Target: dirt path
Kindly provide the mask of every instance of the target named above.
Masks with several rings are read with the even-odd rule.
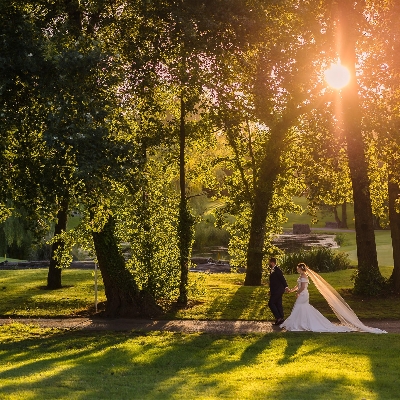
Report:
[[[160,320],[128,319],[73,318],[49,319],[1,318],[0,325],[15,323],[33,324],[45,328],[56,328],[68,330],[115,331],[163,331],[193,333],[203,332],[204,333],[225,334],[229,335],[234,334],[265,333],[278,332],[283,331],[278,327],[273,326],[271,322],[263,321],[215,321],[193,320],[172,320],[168,321]],[[400,333],[400,321],[390,321],[386,320],[382,321],[365,321],[364,319],[363,324],[385,330],[389,333]]]

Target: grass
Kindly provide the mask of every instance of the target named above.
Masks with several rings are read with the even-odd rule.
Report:
[[[0,349],[0,399],[81,399],[259,399],[392,399],[398,396],[398,366],[400,362],[400,343],[397,339],[398,335],[283,333],[256,335],[229,336],[205,334],[183,334],[164,332],[141,333],[137,332],[121,333],[97,332],[67,332],[13,324],[0,327],[1,340]]]
[[[0,270],[0,295],[3,301],[0,302],[0,315],[7,316],[34,317],[64,317],[76,315],[86,312],[94,307],[94,273],[90,270],[78,270],[70,269],[62,271],[62,280],[63,288],[56,290],[45,290],[48,269],[29,269],[27,270]],[[105,301],[104,288],[100,280],[99,291],[99,301]]]
[[[376,230],[375,233],[376,246],[378,257],[378,262],[380,266],[393,266],[393,251],[391,241],[391,234],[389,230]],[[357,263],[356,237],[354,232],[341,232],[340,236],[344,241],[338,250],[346,253],[349,255],[349,259],[355,266]]]
[[[6,257],[0,257],[0,262],[8,261],[9,262],[17,262],[22,261],[24,260],[17,259]]]
[[[4,270],[0,272],[0,294],[3,300],[0,304],[0,315],[7,317],[64,317],[82,315],[87,315],[94,310],[94,283],[93,272],[89,270],[64,270],[62,279],[64,287],[58,290],[44,290],[47,274],[47,269],[33,269],[31,270]],[[200,280],[201,293],[191,296],[190,308],[167,311],[164,319],[244,320],[272,320],[273,318],[267,305],[268,291],[267,285],[256,287],[243,286],[244,274],[205,274],[191,273],[189,278]],[[351,269],[323,274],[324,278],[338,290],[361,319],[400,319],[400,298],[392,296],[370,299],[352,295],[350,289],[354,286],[351,277],[355,270]],[[310,302],[329,318],[335,318],[326,302],[313,285],[310,285]],[[296,297],[292,294],[284,295],[284,309],[291,310]],[[100,302],[105,300],[104,288],[100,279],[98,297]],[[288,282],[291,287],[295,286],[297,275],[287,275]],[[390,277],[392,267],[385,267],[380,269],[385,277]]]
[[[372,400],[397,398],[398,392],[397,378],[400,359],[400,342],[397,334],[374,335],[357,333],[333,334],[278,332],[267,334],[237,335],[185,334],[166,332],[99,332],[46,329],[14,322],[0,327],[0,400],[66,399],[70,400],[111,399],[242,399],[367,399]],[[88,270],[63,270],[64,289],[50,291],[43,289],[47,274],[47,269],[0,271],[0,287],[1,291],[0,314],[8,316],[52,317],[83,314],[93,307],[93,272]],[[267,286],[255,287],[243,287],[244,274],[203,274],[191,273],[190,278],[201,280],[205,293],[193,297],[191,307],[165,314],[165,318],[210,319],[273,319],[266,304],[268,293]],[[323,274],[326,279],[343,294],[348,302],[362,319],[387,318],[400,319],[400,299],[395,297],[379,298],[372,301],[351,296],[350,292],[353,269]],[[310,291],[311,303],[330,318],[335,319],[325,301],[311,284]],[[284,306],[287,313],[292,308],[295,296],[284,295]],[[297,275],[287,275],[289,285],[294,285]],[[384,276],[389,276],[393,268],[387,267],[381,269]],[[104,288],[100,284],[100,299],[104,299]]]
[[[356,333],[342,334],[327,334],[291,332],[276,332],[269,334],[237,335],[185,334],[166,332],[86,332],[39,328],[34,325],[14,324],[0,326],[0,400],[88,399],[244,399],[366,399],[373,400],[398,398],[398,366],[400,362],[400,343],[398,334],[377,335]],[[14,317],[62,317],[84,315],[93,311],[94,293],[93,270],[63,270],[63,289],[51,291],[44,290],[48,269],[0,271],[0,315]],[[190,308],[168,311],[164,318],[228,320],[273,320],[267,305],[268,286],[244,287],[244,274],[202,274],[190,273],[190,278],[202,281],[203,293],[191,296]],[[400,319],[400,298],[393,296],[370,299],[351,295],[353,269],[322,274],[324,278],[340,292],[361,319]],[[378,256],[382,274],[389,278],[392,268],[389,231],[376,231]],[[335,317],[326,302],[311,283],[310,288],[310,302],[331,320]],[[341,251],[347,251],[355,261],[355,233],[347,232],[342,234],[344,240]],[[295,300],[294,294],[284,295],[284,308],[288,314]],[[105,301],[104,288],[99,282],[99,301]],[[287,275],[289,286],[294,286],[297,275]],[[296,223],[310,223],[300,219]]]
[[[293,227],[293,224],[309,224],[311,228],[321,228],[325,227],[325,222],[330,221],[335,222],[333,213],[329,213],[318,211],[316,216],[318,222],[312,223],[313,217],[307,214],[307,206],[308,202],[305,197],[295,197],[293,200],[296,204],[301,206],[304,210],[302,214],[298,214],[292,213],[287,214],[288,221],[282,226],[287,229]],[[349,229],[354,229],[354,213],[352,204],[347,204],[347,223]],[[338,208],[339,216],[341,211]]]

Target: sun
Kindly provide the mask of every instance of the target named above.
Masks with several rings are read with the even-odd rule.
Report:
[[[332,63],[330,68],[324,72],[326,82],[335,89],[340,89],[347,85],[350,81],[350,74],[349,70],[338,62],[338,63],[334,64]]]

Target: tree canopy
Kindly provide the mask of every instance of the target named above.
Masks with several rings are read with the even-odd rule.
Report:
[[[1,0],[0,157],[0,220],[23,215],[37,238],[54,229],[52,260],[57,271],[71,262],[71,248],[78,244],[94,252],[105,281],[109,315],[158,311],[154,300],[175,299],[186,305],[189,285],[188,276],[196,221],[190,198],[201,195],[220,200],[223,205],[215,211],[217,222],[230,232],[231,265],[246,267],[246,285],[260,285],[267,258],[278,250],[271,243],[289,212],[297,210],[291,197],[304,194],[312,207],[343,207],[349,202],[354,202],[359,262],[355,290],[369,294],[385,285],[377,265],[373,222],[391,226],[394,249],[400,248],[399,201],[395,194],[399,187],[398,82],[398,33],[395,2],[297,1],[148,1],[9,1]],[[324,70],[339,58],[351,70],[352,82],[338,93],[327,87],[323,79]],[[65,226],[72,210],[79,213],[80,225],[68,232]],[[395,251],[394,287],[399,290],[399,255]],[[127,261],[122,254],[122,245],[130,249]],[[346,41],[339,33],[349,32]]]

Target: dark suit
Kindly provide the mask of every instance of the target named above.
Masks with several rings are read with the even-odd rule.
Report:
[[[276,319],[284,319],[284,315],[282,301],[282,297],[285,292],[285,288],[288,287],[286,280],[281,269],[276,265],[270,272],[269,276],[270,296],[269,300],[268,305],[271,311]]]

